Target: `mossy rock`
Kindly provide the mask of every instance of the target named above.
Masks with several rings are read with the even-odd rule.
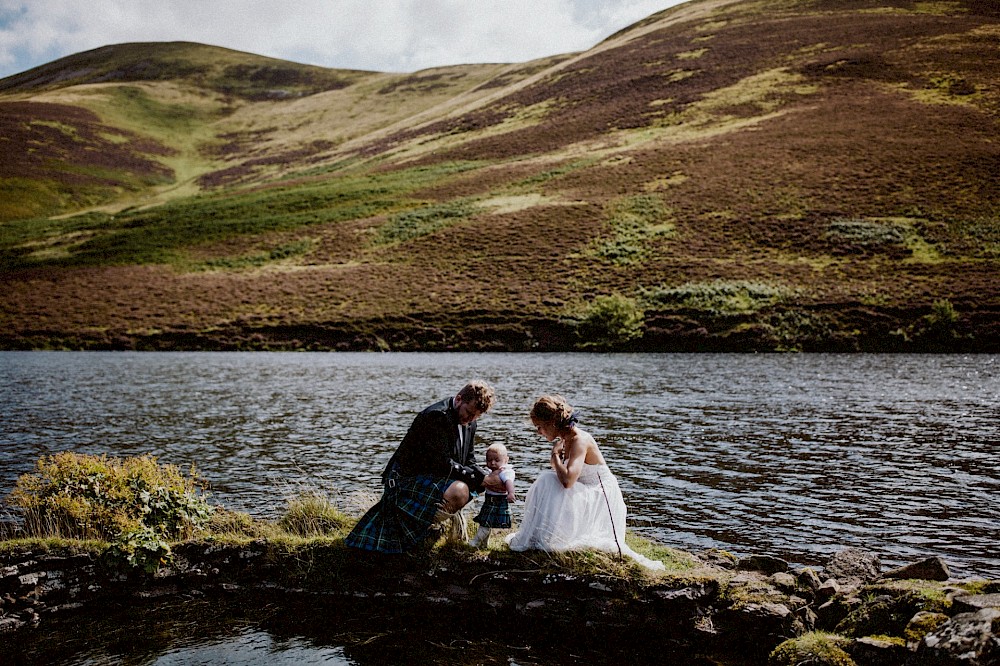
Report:
[[[927,634],[932,632],[949,619],[948,615],[942,613],[925,611],[922,611],[915,614],[906,627],[903,635],[907,642],[913,644],[919,643]]]
[[[777,646],[770,654],[768,660],[768,666],[797,666],[801,664],[810,664],[818,666],[857,666],[856,662],[849,655],[844,648],[850,644],[849,640],[841,636],[820,632],[811,632],[798,637],[787,640]]]
[[[923,610],[937,610],[926,598],[919,594],[909,592],[897,597],[881,595],[853,610],[836,626],[835,632],[853,638],[876,635],[901,636],[913,616]]]

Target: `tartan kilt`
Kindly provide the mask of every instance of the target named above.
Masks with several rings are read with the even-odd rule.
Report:
[[[494,528],[509,528],[512,526],[508,500],[506,495],[496,495],[486,494],[484,501],[479,513],[473,520],[483,526]]]
[[[345,539],[345,545],[355,548],[386,553],[406,553],[426,538],[443,498],[443,494],[454,480],[446,478],[427,475],[418,475],[410,477],[395,477],[395,487],[386,487],[380,501],[370,508]]]

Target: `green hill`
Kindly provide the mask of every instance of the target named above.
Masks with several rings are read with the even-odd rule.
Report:
[[[998,144],[1000,7],[978,0],[694,0],[647,18],[586,51],[525,63],[447,67],[406,74],[329,70],[189,43],[119,45],[79,54],[0,81],[0,266],[6,287],[0,299],[0,345],[7,348],[836,350],[997,351],[1000,347],[1000,148]]]

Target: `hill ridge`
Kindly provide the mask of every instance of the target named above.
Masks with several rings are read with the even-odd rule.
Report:
[[[137,49],[105,52],[102,71],[146,72],[147,79],[77,83],[68,75],[87,58],[61,60],[39,69],[68,74],[58,86],[0,87],[0,263],[12,286],[3,298],[4,346],[334,348],[986,350],[997,349],[1000,242],[999,52],[1000,8],[975,0],[929,3],[910,0],[695,0],[654,14],[585,51],[511,64],[457,65],[404,74],[317,69],[234,53],[206,64],[202,45],[173,44],[176,69],[141,66]],[[33,291],[38,279],[48,280],[58,299]]]

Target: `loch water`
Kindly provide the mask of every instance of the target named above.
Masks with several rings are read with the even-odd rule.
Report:
[[[797,565],[820,566],[834,552],[849,545],[875,551],[887,568],[935,554],[947,562],[954,577],[1000,578],[1000,355],[354,353],[2,352],[0,356],[0,497],[10,492],[18,475],[31,471],[39,456],[65,450],[116,456],[149,454],[185,469],[193,463],[210,485],[211,502],[263,516],[280,515],[288,498],[301,490],[321,490],[358,514],[377,496],[380,471],[419,408],[457,391],[468,378],[483,378],[496,387],[499,403],[479,424],[478,449],[499,441],[509,446],[521,497],[547,463],[548,449],[525,418],[534,396],[560,392],[576,407],[581,426],[594,434],[620,483],[629,509],[629,527],[639,534],[691,552],[715,546],[740,555],[769,553]],[[270,646],[269,633],[246,629],[226,645],[251,645],[238,654],[260,654],[253,641]]]

